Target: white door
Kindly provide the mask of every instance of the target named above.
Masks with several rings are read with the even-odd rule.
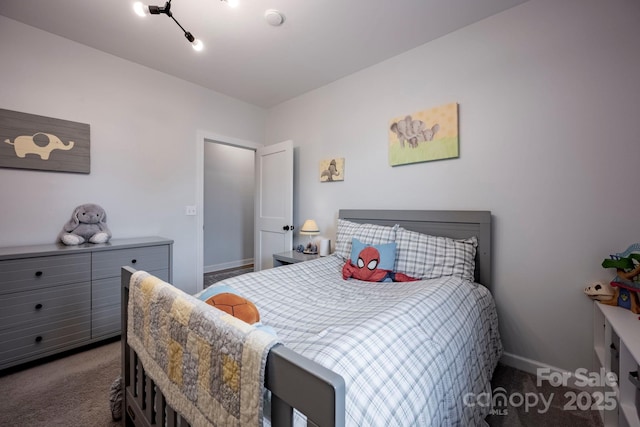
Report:
[[[255,212],[255,242],[254,265],[255,271],[273,267],[272,254],[292,250],[293,224],[293,141],[287,141],[256,149],[256,189]]]

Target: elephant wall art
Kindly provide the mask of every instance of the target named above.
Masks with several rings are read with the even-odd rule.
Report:
[[[320,161],[320,182],[327,182],[344,181],[344,174],[345,158],[333,158],[331,159],[325,159]]]
[[[90,132],[89,125],[75,122],[0,109],[0,167],[83,173],[90,173]]]
[[[458,103],[451,103],[390,120],[389,127],[389,162],[391,166],[459,157],[458,130]]]
[[[60,140],[56,135],[39,132],[31,136],[17,136],[14,141],[7,139],[4,142],[14,146],[15,154],[20,158],[25,158],[27,154],[33,154],[37,155],[44,160],[48,160],[51,152],[56,149],[63,150],[69,150],[73,148],[75,143],[71,140],[66,144]],[[39,136],[45,137],[47,141],[46,145],[38,145],[34,139]]]

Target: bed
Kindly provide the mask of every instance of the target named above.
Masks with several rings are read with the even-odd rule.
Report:
[[[266,358],[264,384],[270,395],[264,406],[265,423],[275,426],[308,425],[326,426],[389,425],[482,425],[491,408],[477,403],[474,398],[490,391],[490,379],[502,352],[494,303],[489,290],[491,282],[491,213],[486,211],[339,210],[336,253],[312,261],[251,273],[225,280],[222,285],[231,286],[256,303],[264,323],[275,330],[280,344],[271,347]],[[352,238],[356,236],[373,244],[397,241],[399,256],[401,244],[412,255],[402,261],[402,267],[414,278],[423,267],[415,264],[426,256],[419,251],[422,243],[441,245],[441,239],[424,241],[425,235],[446,237],[446,243],[472,240],[475,248],[470,272],[466,263],[460,275],[446,269],[432,272],[436,277],[413,282],[376,283],[342,279],[342,268],[349,255]],[[124,385],[123,413],[126,425],[189,426],[188,418],[174,410],[160,387],[147,373],[137,354],[128,343],[127,335],[129,288],[134,269],[122,267],[122,310],[123,322],[122,361]],[[393,238],[383,234],[393,230]],[[447,258],[453,253],[442,250]]]

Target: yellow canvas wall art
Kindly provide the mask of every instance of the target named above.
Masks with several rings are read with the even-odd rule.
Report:
[[[459,157],[458,114],[458,103],[451,103],[401,117],[391,119],[389,123],[389,164],[393,166]]]

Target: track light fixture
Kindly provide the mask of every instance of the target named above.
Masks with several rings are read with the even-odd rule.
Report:
[[[155,15],[164,14],[173,19],[174,22],[180,27],[188,41],[192,44],[193,49],[197,51],[201,51],[204,45],[200,40],[195,38],[192,34],[184,29],[180,23],[176,20],[171,11],[171,0],[167,0],[164,6],[145,5],[140,2],[135,2],[133,6],[135,13],[142,17],[149,15]]]

